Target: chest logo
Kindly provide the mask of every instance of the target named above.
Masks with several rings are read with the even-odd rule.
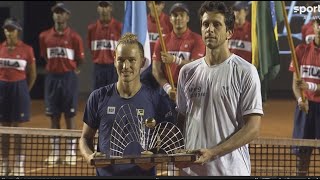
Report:
[[[117,108],[108,106],[107,110],[107,114],[115,114],[115,109]]]
[[[137,109],[137,115],[140,116],[144,116],[144,109]]]

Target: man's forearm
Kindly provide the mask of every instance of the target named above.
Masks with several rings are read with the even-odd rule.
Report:
[[[247,144],[259,136],[260,132],[260,116],[256,115],[258,116],[253,117],[254,119],[247,123],[237,132],[228,139],[220,144],[210,149],[214,152],[215,156],[222,156],[233,151],[234,150],[246,144]]]

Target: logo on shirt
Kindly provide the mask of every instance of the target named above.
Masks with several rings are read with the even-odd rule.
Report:
[[[59,47],[50,47],[52,48],[47,48],[47,53],[48,59],[55,58],[65,58],[70,60],[74,60],[74,50],[69,48]]]
[[[202,89],[200,86],[192,86],[194,87],[190,87],[189,86],[188,91],[190,95],[190,98],[193,98],[204,97],[207,93],[203,90]]]
[[[136,109],[138,117],[139,116],[144,116],[144,109]]]
[[[229,39],[229,48],[231,49],[235,49],[247,51],[251,52],[251,42],[247,41],[239,40],[235,40],[231,39],[230,41]]]
[[[24,60],[20,59],[12,59],[0,58],[0,67],[9,68],[20,70],[22,71],[26,69],[25,68],[27,64],[28,63]]]
[[[107,110],[107,114],[115,114],[115,112],[116,108],[114,107],[108,106]]]
[[[101,39],[103,40],[95,40],[91,42],[91,49],[94,50],[115,50],[115,47],[117,43],[117,41],[111,40]]]
[[[190,58],[190,52],[186,52],[176,51],[171,51],[167,52],[170,53],[172,55],[182,59],[183,60],[189,60]]]
[[[67,57],[67,53],[65,49],[61,48],[50,48],[49,55],[51,57]]]
[[[306,65],[302,65],[304,66],[301,66],[301,77],[305,78],[320,79],[320,68],[315,66]]]
[[[158,40],[159,36],[159,34],[157,33],[149,33],[149,40],[150,42],[154,42],[154,43]]]

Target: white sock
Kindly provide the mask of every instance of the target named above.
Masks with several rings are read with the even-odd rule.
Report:
[[[77,141],[77,139],[75,138],[73,139],[66,139],[66,144],[67,142],[66,147],[67,153],[65,154],[70,155],[76,155]]]
[[[52,152],[53,150],[53,155],[59,156],[60,154],[60,139],[58,138],[51,138],[50,140],[51,146]]]
[[[25,159],[25,155],[16,155],[15,158],[15,166],[22,167],[24,167]]]

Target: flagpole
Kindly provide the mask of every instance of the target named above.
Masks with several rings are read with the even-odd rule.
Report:
[[[299,67],[297,60],[297,59],[293,42],[291,31],[290,27],[288,22],[287,15],[285,7],[285,2],[283,1],[281,1],[282,8],[284,19],[285,24],[287,31],[287,35],[290,48],[292,56],[293,61],[293,65],[295,69],[297,79],[300,80],[301,80],[300,74]],[[305,102],[305,99],[304,94],[302,88],[300,91],[302,101]]]
[[[159,33],[159,38],[162,49],[163,52],[167,53],[166,47],[164,42],[162,33],[158,15],[155,4],[155,1],[152,1],[152,7],[155,14],[155,18],[157,27],[158,35]],[[170,85],[171,85],[172,89],[175,89],[174,81],[173,80],[171,70],[169,65],[165,63],[165,67],[166,71],[169,81]]]

